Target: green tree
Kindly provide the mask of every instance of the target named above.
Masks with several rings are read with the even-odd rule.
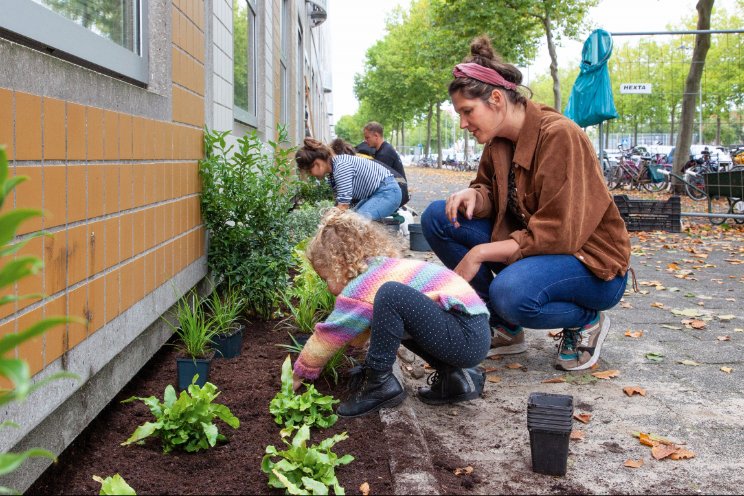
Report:
[[[41,3],[78,24],[120,45],[133,51],[137,51],[136,38],[137,34],[134,28],[137,24],[134,2],[119,2],[108,0],[41,0]]]

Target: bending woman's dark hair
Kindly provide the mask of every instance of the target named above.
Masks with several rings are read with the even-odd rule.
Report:
[[[295,160],[299,169],[305,171],[312,169],[313,164],[316,159],[329,160],[334,154],[333,150],[328,146],[321,142],[312,138],[305,138],[302,147],[295,153]]]
[[[531,90],[522,84],[522,74],[516,66],[505,62],[494,50],[488,36],[483,35],[472,40],[470,48],[471,54],[465,58],[463,62],[475,63],[493,70],[497,72],[507,81],[523,87],[529,94],[530,99],[532,95]],[[493,90],[497,88],[504,93],[510,102],[526,105],[528,97],[517,91],[485,83],[469,77],[458,77],[451,82],[448,89],[450,96],[460,91],[465,98],[472,99],[479,98],[484,101],[488,101]]]
[[[330,147],[336,155],[344,155],[342,154],[351,155],[356,155],[356,152],[353,146],[341,138],[336,138],[331,142]]]

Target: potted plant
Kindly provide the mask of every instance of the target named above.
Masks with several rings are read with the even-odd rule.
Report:
[[[210,322],[216,333],[213,339],[215,357],[233,358],[239,355],[242,348],[244,325],[238,320],[245,308],[246,300],[237,290],[229,286],[224,295],[220,295],[218,291],[214,290],[209,298],[204,301],[211,315]]]
[[[197,383],[200,387],[205,385],[208,380],[209,369],[214,353],[212,349],[212,342],[217,332],[216,328],[211,320],[206,317],[206,313],[203,307],[201,299],[193,289],[178,301],[175,312],[178,325],[176,326],[166,319],[164,319],[173,330],[180,341],[176,346],[180,349],[184,356],[177,358],[177,382],[179,390],[184,390],[191,384],[194,376],[198,375]]]

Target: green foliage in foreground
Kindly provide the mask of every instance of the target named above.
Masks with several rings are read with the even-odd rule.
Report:
[[[214,421],[217,417],[236,430],[241,423],[225,405],[211,403],[220,393],[214,384],[207,382],[202,388],[194,383],[198,376],[194,376],[192,383],[178,398],[172,385],[166,387],[162,404],[155,396],[145,397],[131,397],[121,402],[125,403],[139,400],[145,403],[156,418],[156,422],[148,422],[138,427],[132,435],[122,445],[140,443],[150,436],[157,436],[161,438],[164,453],[168,453],[177,447],[191,453],[216,446],[217,441],[226,440],[225,436],[219,433]]]
[[[281,377],[282,381],[281,390],[270,402],[269,411],[274,417],[275,422],[280,425],[285,424],[285,428],[291,430],[295,427],[303,424],[309,427],[314,426],[325,428],[332,426],[339,419],[333,412],[333,404],[340,402],[331,396],[322,396],[312,384],[306,384],[306,391],[300,395],[296,394],[293,390],[293,378],[291,360],[289,354],[283,363]]]
[[[340,457],[330,449],[337,443],[349,437],[345,432],[326,439],[316,445],[306,446],[309,439],[309,426],[303,425],[296,434],[291,443],[284,441],[288,448],[283,451],[277,450],[273,445],[267,446],[261,465],[262,471],[269,476],[269,486],[276,488],[284,488],[287,494],[328,494],[331,487],[336,495],[345,495],[344,488],[340,486],[335,473],[335,467],[348,464],[355,458],[348,454]],[[278,457],[279,461],[273,462],[273,457]]]
[[[57,373],[36,382],[32,381],[28,364],[23,360],[10,357],[16,348],[23,343],[40,336],[53,327],[72,322],[85,324],[84,320],[65,317],[50,317],[39,321],[24,330],[0,337],[0,376],[10,381],[13,387],[9,390],[0,388],[0,406],[16,401],[22,401],[30,394],[50,381],[65,378],[78,378],[73,373]],[[28,255],[15,255],[29,240],[45,234],[40,232],[21,241],[15,241],[17,230],[24,221],[41,215],[42,211],[31,209],[10,209],[0,215],[0,259],[4,263],[0,268],[0,288],[5,295],[0,298],[0,306],[24,299],[40,298],[38,294],[15,296],[13,289],[14,284],[27,276],[37,274],[44,264],[36,257]],[[23,462],[32,457],[45,457],[56,461],[54,453],[38,448],[33,448],[20,453],[0,453],[0,477],[8,474],[17,469]],[[16,176],[10,177],[6,152],[4,147],[0,145],[0,208],[15,187],[26,180],[26,176]],[[8,421],[0,423],[0,427],[18,427],[14,423]],[[11,489],[0,485],[0,494],[12,493]]]
[[[109,476],[104,479],[98,476],[93,476],[93,480],[102,484],[102,486],[99,495],[113,495],[136,496],[135,490],[129,486],[125,480],[117,473],[113,476]]]

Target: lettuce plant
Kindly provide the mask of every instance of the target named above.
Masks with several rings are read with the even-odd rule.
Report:
[[[307,447],[307,442],[309,438],[309,425],[303,425],[299,429],[290,443],[283,440],[287,447],[285,451],[279,451],[272,445],[266,447],[265,454],[262,460],[261,470],[269,476],[269,486],[276,488],[284,488],[288,494],[328,494],[331,487],[336,495],[345,495],[344,488],[340,486],[335,473],[335,467],[342,465],[346,465],[355,459],[349,454],[340,457],[330,449],[337,443],[348,438],[346,432],[325,439],[318,444]],[[280,458],[277,462],[273,461],[274,457]]]
[[[98,476],[93,476],[93,480],[102,484],[99,495],[113,495],[136,496],[135,490],[117,473],[104,479]]]
[[[194,376],[192,384],[177,397],[172,384],[165,388],[163,403],[154,396],[146,397],[131,397],[121,402],[125,403],[139,400],[145,403],[156,418],[156,422],[148,422],[138,427],[132,435],[122,445],[140,443],[150,436],[157,436],[161,438],[164,453],[168,453],[177,447],[190,453],[216,446],[217,441],[226,440],[225,436],[219,433],[217,426],[214,422],[217,417],[236,430],[240,424],[239,419],[233,415],[227,406],[212,402],[220,393],[214,384],[207,382],[202,388],[194,383],[198,376]]]
[[[283,364],[281,378],[282,382],[281,389],[271,401],[269,406],[269,410],[277,424],[286,426],[284,432],[290,431],[298,425],[317,426],[324,428],[332,426],[339,419],[333,412],[333,404],[340,402],[331,396],[322,396],[312,384],[306,384],[306,391],[298,396],[293,390],[293,378],[291,360],[288,354]]]

